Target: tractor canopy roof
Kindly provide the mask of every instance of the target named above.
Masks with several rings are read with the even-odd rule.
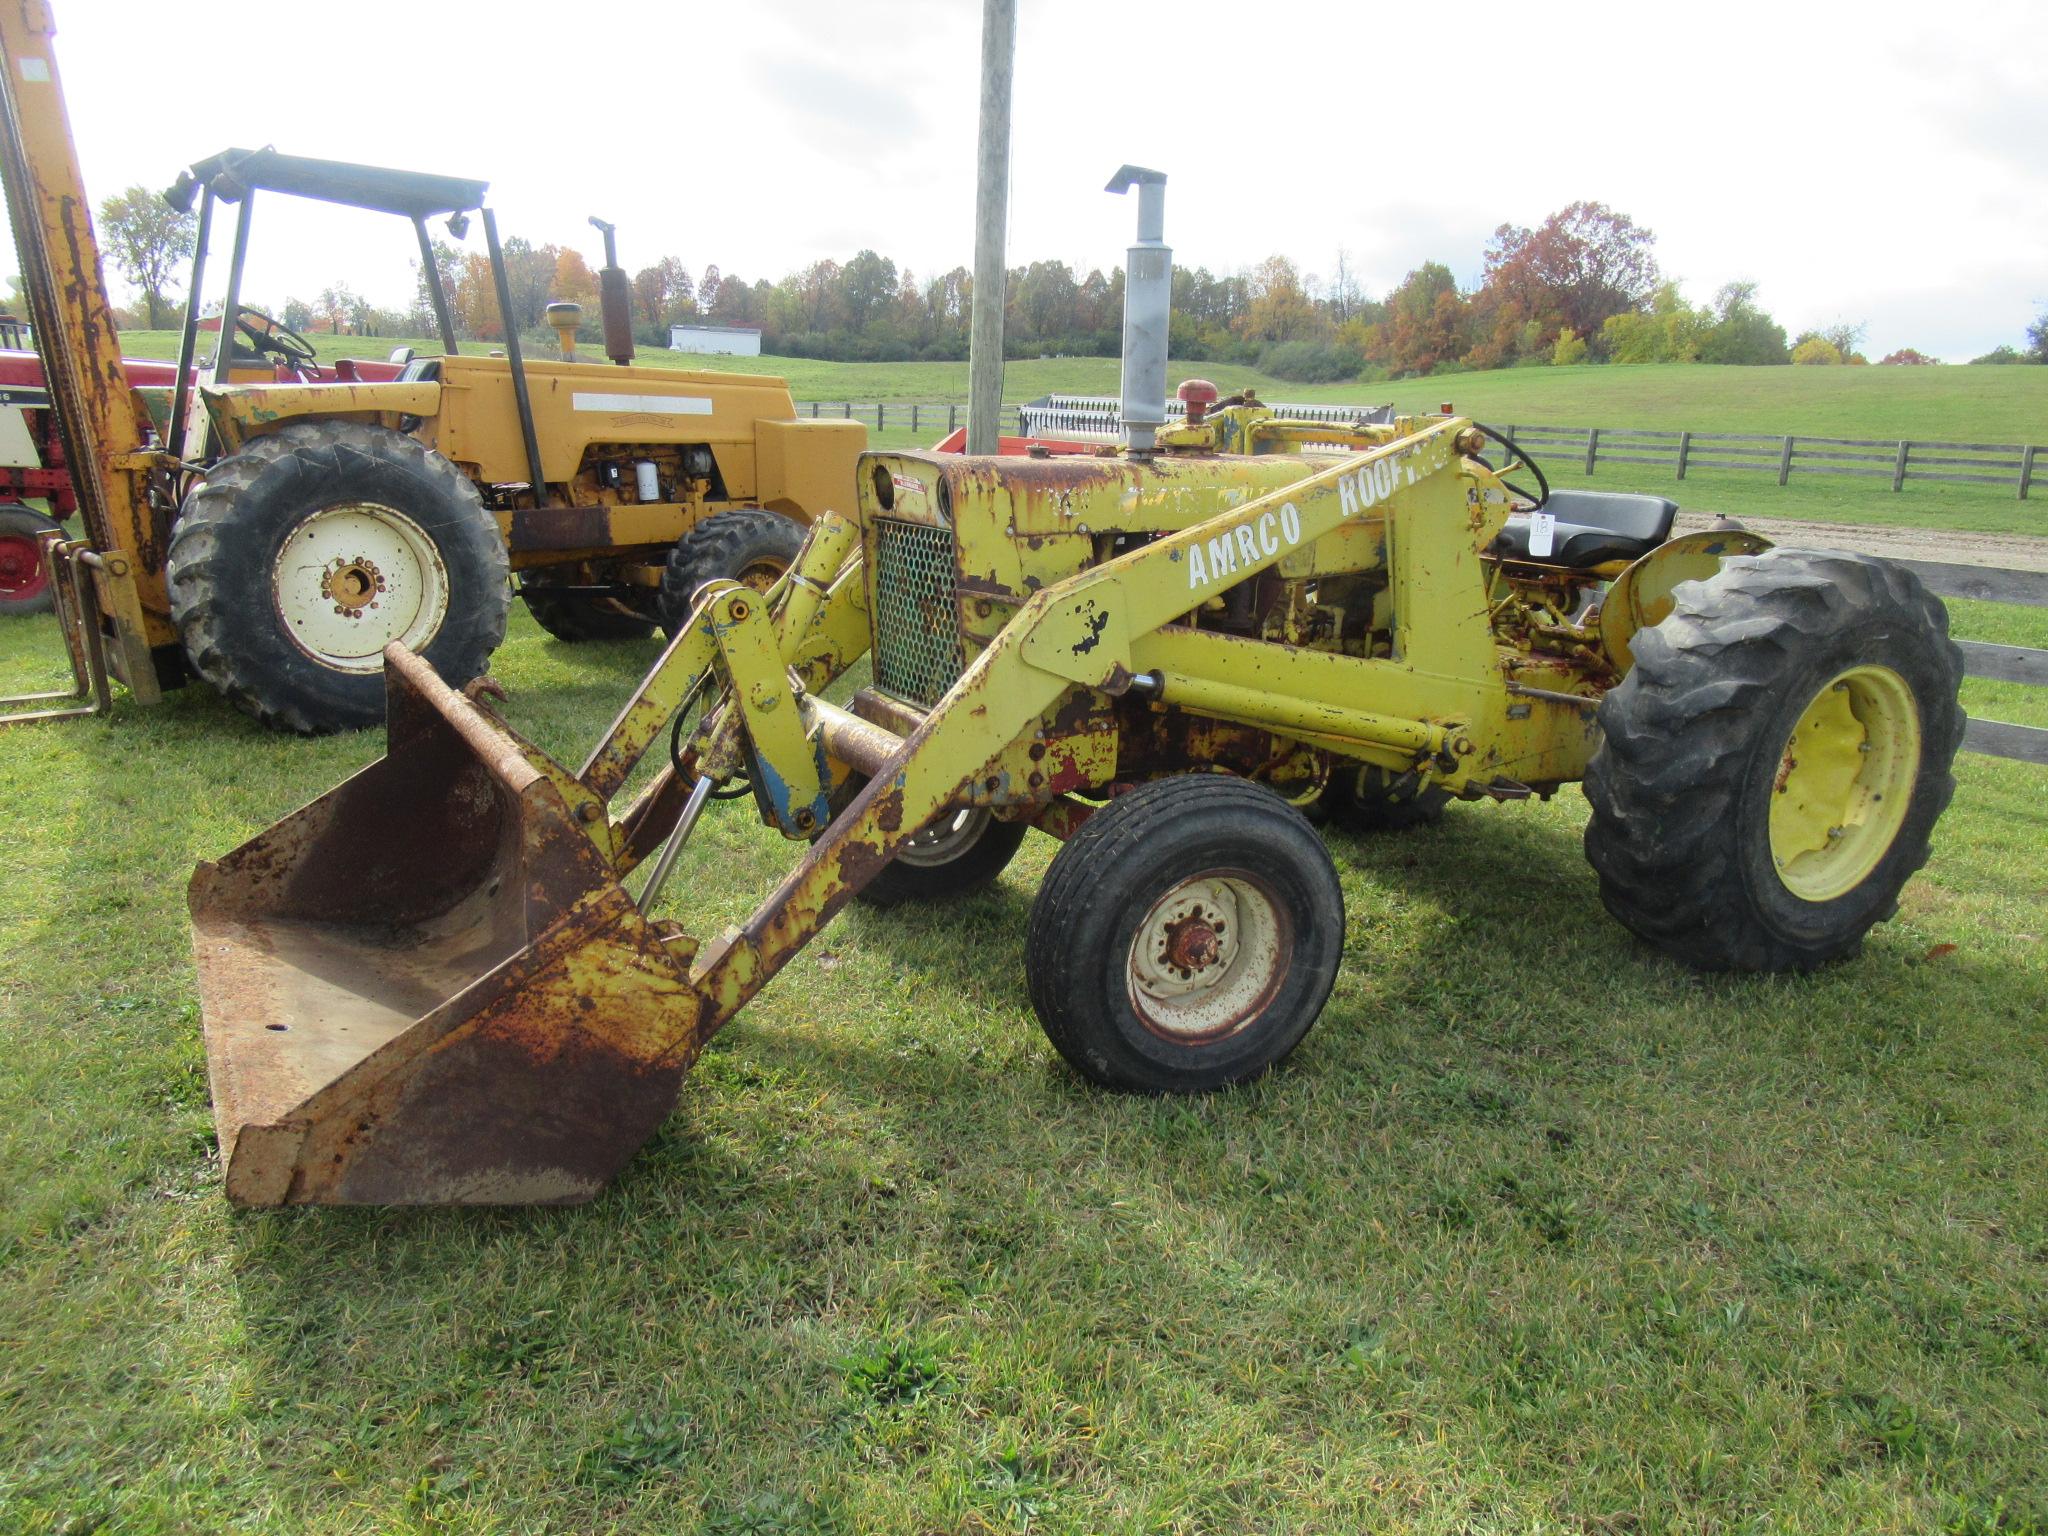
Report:
[[[223,202],[239,202],[249,191],[264,190],[419,219],[482,208],[488,182],[282,154],[270,148],[256,150],[230,149],[192,164],[166,196],[176,206],[189,206],[191,187],[208,186]]]

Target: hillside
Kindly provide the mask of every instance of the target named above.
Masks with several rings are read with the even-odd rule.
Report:
[[[1207,376],[1228,390],[1251,386],[1273,400],[1387,402],[1421,412],[1446,400],[1488,419],[1621,428],[1680,428],[1882,438],[1908,437],[1996,442],[2048,440],[2048,368],[2013,366],[1815,368],[1666,365],[1511,369],[1390,382],[1307,385],[1278,380],[1251,368],[1216,363],[1174,362],[1168,379]],[[710,358],[643,347],[639,361],[646,365],[783,376],[799,400],[964,402],[968,386],[967,363],[849,363],[790,358]],[[1021,402],[1049,392],[1114,394],[1120,381],[1118,359],[1078,357],[1011,361],[1005,368],[1004,399]],[[438,351],[436,344],[397,338],[312,337],[322,358],[384,356],[399,344]],[[178,339],[173,331],[123,332],[123,350],[138,357],[174,358]]]
[[[1174,363],[1168,379],[1208,376],[1227,391],[1251,386],[1273,401],[1387,403],[1421,413],[1446,402],[1491,423],[1770,433],[1855,438],[2048,444],[2048,368],[2017,366],[1813,368],[1679,365],[1529,368],[1401,381],[1310,386],[1276,380],[1253,369],[1206,363]],[[1896,495],[1865,480],[1797,476],[1783,489],[1767,474],[1697,470],[1682,484],[1663,466],[1607,464],[1589,480],[1563,452],[1544,456],[1554,482],[1674,496],[1689,508],[1731,514],[2039,535],[2048,527],[2048,485],[2025,503],[2004,486],[1912,484]],[[719,358],[643,348],[643,365],[783,376],[798,401],[964,402],[969,387],[966,363],[847,363],[785,358]],[[1004,399],[1016,403],[1054,392],[1112,395],[1119,386],[1119,362],[1105,357],[1016,360],[1005,366]],[[398,339],[314,336],[322,359],[387,355]],[[928,420],[912,433],[906,416],[891,410],[886,430],[870,437],[877,448],[925,447],[939,435]],[[123,350],[142,357],[175,357],[176,332],[124,332]]]

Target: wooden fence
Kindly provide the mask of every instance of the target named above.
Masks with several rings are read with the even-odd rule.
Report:
[[[1576,459],[1590,476],[1601,462],[1670,468],[1681,481],[1693,467],[1773,473],[1781,487],[1794,475],[1856,476],[1889,480],[1892,491],[1900,491],[1908,480],[1998,485],[2013,488],[2020,500],[2028,499],[2038,457],[2048,469],[2048,455],[2035,446],[1904,440],[1862,440],[1814,436],[1568,427],[1523,424],[1500,427],[1506,435],[1542,454]]]
[[[1898,560],[1893,562],[1913,571],[1935,596],[2048,608],[2048,574],[1924,561]],[[2048,687],[2048,650],[1958,640],[1968,677]],[[2048,764],[2048,729],[1974,718],[1968,721],[1963,745],[1965,750],[2038,764]]]
[[[965,403],[931,402],[828,402],[810,401],[797,404],[798,415],[814,418],[860,420],[881,431],[893,428],[932,433],[935,441],[955,430],[966,421],[968,411]],[[1002,409],[1006,416],[1021,411],[1021,405],[1005,404]]]

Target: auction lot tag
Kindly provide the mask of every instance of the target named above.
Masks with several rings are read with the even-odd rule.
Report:
[[[1549,556],[1553,553],[1556,519],[1553,514],[1538,510],[1531,514],[1528,547],[1531,557],[1541,559]]]

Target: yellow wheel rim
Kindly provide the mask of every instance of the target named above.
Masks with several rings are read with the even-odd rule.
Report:
[[[1810,902],[1828,902],[1850,892],[1872,872],[1895,841],[1907,813],[1921,758],[1919,715],[1911,688],[1897,672],[1883,666],[1854,667],[1828,682],[1808,704],[1785,743],[1775,776],[1769,815],[1770,849],[1778,877],[1793,895]]]

